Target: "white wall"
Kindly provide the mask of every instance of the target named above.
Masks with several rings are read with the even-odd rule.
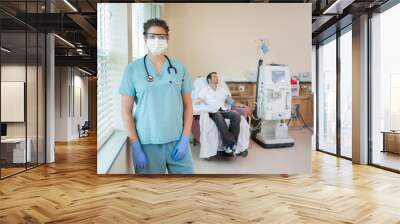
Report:
[[[1,81],[11,81],[26,82],[25,77],[26,79],[26,71],[29,76],[34,73],[36,78],[36,67],[32,66],[28,66],[15,64],[10,64],[8,65],[2,65],[1,70]],[[31,88],[27,88],[27,106],[32,108],[27,108],[28,130],[28,137],[34,130],[36,135],[36,123],[37,117],[36,113],[36,88]],[[10,137],[25,137],[25,130],[26,122],[12,122],[7,124],[7,135]],[[28,76],[29,86],[36,85],[36,80],[34,81]],[[8,108],[1,108],[2,110],[6,110]],[[31,103],[34,102],[34,104]]]
[[[265,38],[270,40],[271,48],[265,59],[265,63],[277,63],[289,65],[294,74],[311,71],[311,4],[268,4],[260,3],[228,4],[180,4],[164,4],[163,17],[167,22],[170,28],[170,37],[168,54],[181,60],[187,67],[189,72],[192,76],[205,75],[212,71],[218,71],[222,76],[238,79],[247,79],[255,74],[258,60],[256,48],[257,39]]]
[[[74,105],[72,109],[73,113],[72,114],[71,125],[72,129],[71,130],[71,134],[72,138],[77,138],[79,137],[79,133],[77,128],[78,124],[82,126],[86,120],[87,122],[88,120],[88,77],[86,76],[81,76],[84,74],[75,69],[74,79],[73,86],[74,84],[74,89],[73,96],[70,97],[74,99],[74,102],[70,106]],[[80,98],[79,96],[80,93]]]
[[[25,67],[25,65],[11,64],[7,65],[2,65],[1,70],[1,81],[4,82],[24,82],[26,85],[26,68],[29,74],[33,69],[32,66]],[[10,122],[12,123],[8,123],[7,128],[8,136],[19,137],[25,137],[25,122]],[[1,111],[9,109],[7,108],[1,108]],[[24,108],[21,109],[24,111]],[[3,95],[2,98],[4,97]]]
[[[88,119],[88,78],[81,72],[75,68],[67,67],[56,67],[55,87],[55,141],[67,141],[79,138],[78,137],[78,124],[83,125]],[[78,102],[78,92],[79,88],[81,93],[81,103]],[[76,106],[80,104],[82,107],[82,114],[79,113],[79,108]]]
[[[21,64],[3,64],[1,67],[1,81],[24,82],[26,86],[26,107],[22,106],[23,113],[26,109],[26,121],[22,122],[7,122],[7,137],[11,138],[16,137],[18,138],[27,136],[31,143],[32,156],[34,162],[36,162],[37,154],[38,152],[39,163],[43,163],[44,159],[45,141],[44,137],[45,132],[44,127],[45,123],[44,110],[44,96],[45,92],[44,87],[44,74],[41,66],[36,66]],[[13,110],[9,108],[1,108],[1,110]],[[48,161],[51,162],[52,157],[48,157]],[[51,149],[48,148],[47,152],[51,153]]]
[[[55,132],[55,141],[67,141],[68,137],[67,133],[68,133],[67,127],[68,107],[68,90],[69,80],[68,71],[68,67],[56,67],[55,70],[55,127],[56,125]]]

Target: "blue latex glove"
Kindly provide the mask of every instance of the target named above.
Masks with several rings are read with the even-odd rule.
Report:
[[[144,168],[148,163],[148,161],[146,156],[144,153],[140,143],[137,139],[135,142],[131,143],[132,155],[133,158],[132,159],[134,164],[136,168]]]
[[[172,156],[171,154],[173,160],[176,161],[183,159],[188,152],[189,148],[189,136],[184,135],[183,134],[181,138],[175,146],[174,151],[173,149]]]

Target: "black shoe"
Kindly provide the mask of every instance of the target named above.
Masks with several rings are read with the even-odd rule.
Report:
[[[232,157],[233,155],[234,157],[233,152],[227,153],[229,152],[223,151],[222,150],[223,155],[227,157]]]
[[[248,150],[247,149],[244,151],[239,153],[239,155],[243,157],[247,157],[248,155]]]
[[[231,148],[232,147],[227,146],[225,147],[224,148],[224,152],[229,153],[227,154],[231,154],[233,152]]]

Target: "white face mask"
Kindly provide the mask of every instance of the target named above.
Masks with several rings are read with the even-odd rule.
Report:
[[[167,40],[161,40],[156,38],[154,39],[148,39],[147,42],[147,47],[151,54],[155,55],[159,55],[163,53],[164,53],[167,48]]]

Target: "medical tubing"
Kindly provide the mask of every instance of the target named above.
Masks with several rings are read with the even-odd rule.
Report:
[[[299,109],[298,107],[296,110],[296,114],[299,115],[295,117],[301,118],[300,119],[303,124],[303,127],[301,128],[305,128],[307,129],[312,133],[314,132],[312,128],[306,123]],[[291,118],[290,118],[287,123],[287,126],[289,126],[289,125],[293,119]]]
[[[263,63],[263,60],[261,59],[260,58],[258,62],[257,73],[256,91],[256,96],[255,101],[254,110],[251,116],[252,116],[252,124],[254,121],[256,127],[250,129],[254,132],[260,130],[260,120],[262,119],[258,118],[257,107],[258,109],[258,98],[259,82],[260,76],[259,78],[260,72],[260,68]],[[252,125],[251,123],[250,125]]]
[[[302,126],[308,129],[312,134],[313,132],[313,131],[305,121],[300,111],[298,111],[299,116],[304,125]]]
[[[252,131],[252,132],[261,130],[262,120],[258,122],[256,126],[257,127],[250,127],[250,131]]]
[[[253,114],[254,114],[254,118],[258,119],[257,109],[258,99],[259,82],[260,70],[261,64],[262,66],[263,60],[261,59],[259,59],[258,63],[257,72],[257,76],[256,91],[255,108]]]

